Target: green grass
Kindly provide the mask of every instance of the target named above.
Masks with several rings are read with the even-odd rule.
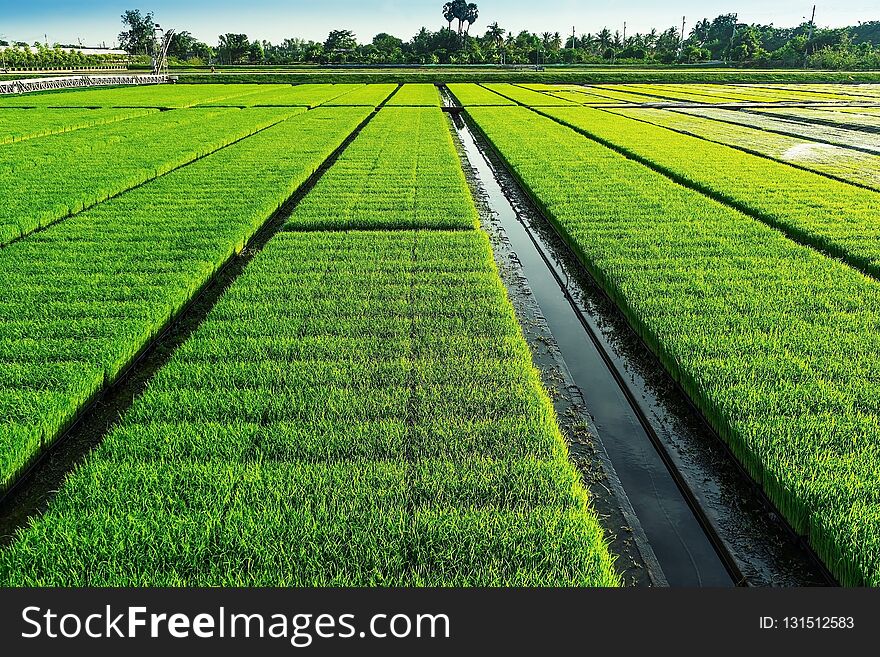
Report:
[[[818,248],[875,277],[880,277],[880,206],[878,193],[724,146],[600,110],[583,107],[579,108],[541,108],[541,112],[620,150],[627,155],[656,167],[673,178],[755,216],[795,238]]]
[[[611,112],[721,144],[734,147],[750,153],[760,155],[875,190],[880,192],[880,157],[860,151],[769,131],[771,129],[785,129],[794,122],[775,121],[766,117],[721,109],[671,111],[663,109],[643,108],[614,108]],[[806,130],[820,136],[823,130],[818,126],[804,126]]]
[[[67,480],[46,514],[34,520],[0,556],[0,581],[10,585],[225,585],[229,586],[414,585],[616,585],[618,581],[595,515],[573,467],[496,269],[486,235],[473,231],[283,232],[272,238],[99,447]],[[322,348],[346,341],[349,349]]]
[[[305,110],[264,108],[249,110],[220,109],[206,110],[199,109],[169,111],[86,129],[0,146],[0,185],[3,189],[5,201],[0,207],[0,246],[150,180]],[[34,109],[28,111],[39,117],[41,111]]]
[[[845,584],[880,585],[880,515],[877,511],[880,420],[876,371],[880,350],[876,329],[880,321],[880,283],[810,248],[799,245],[773,229],[527,109],[475,107],[468,111],[598,280],[796,530],[804,534],[833,573]]]
[[[385,106],[365,128],[318,183],[315,194],[308,195],[286,225],[286,229],[331,229],[448,228],[473,229],[477,222],[477,217],[449,130],[448,121],[439,108],[393,107]]]
[[[0,318],[0,443],[9,446],[0,476],[0,488],[7,486],[39,451],[34,449],[35,435],[43,449],[51,443],[90,398],[116,376],[234,253],[242,249],[247,241],[369,114],[369,108],[337,108],[304,113],[196,162],[5,247],[0,253]],[[57,378],[60,365],[71,364],[63,379]],[[55,384],[47,386],[53,372]]]

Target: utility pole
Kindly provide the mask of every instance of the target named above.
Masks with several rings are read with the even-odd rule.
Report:
[[[625,20],[623,23],[623,30],[622,43],[623,47],[626,47],[626,31],[627,25]]]
[[[576,47],[576,39],[575,26],[572,26],[572,49],[573,51]]]
[[[812,12],[811,17],[809,22],[809,26],[807,44],[805,44],[804,63],[804,67],[808,66],[807,65],[808,51],[807,51],[809,44],[813,37],[815,21],[816,4],[814,4],[812,8]]]
[[[736,34],[737,22],[739,16],[735,15],[735,22],[734,22],[730,39],[727,52],[727,59],[729,64],[731,59],[732,49],[732,45]]]
[[[682,18],[682,23],[680,35],[680,54],[683,54],[683,48],[685,37],[685,21],[686,17],[684,15]]]

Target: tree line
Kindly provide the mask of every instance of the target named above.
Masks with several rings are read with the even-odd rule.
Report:
[[[219,36],[215,46],[199,41],[187,30],[177,30],[168,49],[172,65],[221,65],[360,64],[365,65],[448,64],[565,65],[614,63],[653,64],[692,64],[719,62],[742,66],[795,67],[860,70],[880,68],[880,22],[872,21],[837,29],[814,28],[808,21],[791,28],[741,23],[733,13],[699,21],[687,28],[683,39],[680,27],[632,33],[607,28],[580,34],[553,32],[509,31],[493,21],[479,34],[472,33],[481,16],[478,6],[465,0],[452,0],[439,8],[443,23],[436,31],[423,27],[408,40],[383,32],[364,43],[349,29],[332,30],[323,42],[290,37],[278,43],[250,38],[245,34],[231,32]],[[116,63],[116,58],[67,52],[40,44],[18,44],[2,51],[6,67],[95,66]],[[138,61],[147,60],[154,48],[154,13],[130,10],[121,15],[123,29],[118,36],[120,46]]]
[[[443,5],[440,12],[445,24],[435,31],[423,27],[408,41],[384,32],[376,35],[367,43],[360,42],[353,31],[347,29],[333,30],[323,42],[291,37],[277,44],[264,40],[250,40],[246,34],[228,33],[220,36],[215,47],[197,41],[186,31],[178,33],[171,45],[170,55],[181,63],[277,65],[294,64],[462,64],[547,65],[621,63],[646,64],[690,64],[720,62],[737,65],[853,69],[880,69],[880,21],[872,21],[849,27],[833,29],[817,28],[808,22],[789,28],[741,23],[735,13],[698,21],[687,30],[683,38],[679,27],[630,33],[605,27],[593,33],[569,34],[554,32],[508,31],[496,22],[489,23],[482,34],[472,34],[472,28],[480,17],[478,5],[461,0],[454,0]]]

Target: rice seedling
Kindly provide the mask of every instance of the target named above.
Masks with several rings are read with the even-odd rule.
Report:
[[[604,536],[572,464],[495,266],[488,238],[480,231],[418,231],[280,232],[269,241],[94,453],[69,477],[51,506],[0,553],[0,580],[8,585],[311,586],[517,585],[610,586],[619,584]]]
[[[0,488],[7,486],[37,453],[35,436],[41,448],[50,445],[95,393],[113,379],[187,303],[230,256],[241,250],[247,241],[369,114],[370,108],[337,108],[303,113],[236,144],[3,248],[0,262],[0,350],[0,442],[8,447],[0,477]],[[50,372],[56,375],[50,391],[44,385]],[[248,180],[247,185],[229,185],[234,181]]]
[[[761,124],[764,117],[721,109],[671,111],[651,108],[609,109],[616,114],[643,121],[662,127],[770,158],[880,191],[880,156],[864,152],[769,131],[773,129],[785,129],[786,125],[773,125],[773,119],[765,119],[766,126]],[[880,154],[880,138],[878,141],[878,154]]]
[[[516,104],[513,101],[478,84],[468,83],[449,83],[448,88],[456,98],[463,106],[478,105],[503,106],[511,106]]]
[[[128,107],[165,108],[184,108],[266,90],[266,86],[259,84],[232,84],[174,85],[165,84],[114,88],[82,89],[53,93],[13,95],[0,97],[0,107],[36,107],[40,108],[83,107],[123,108]]]
[[[433,84],[404,84],[392,97],[387,104],[390,106],[403,106],[440,107],[441,100],[438,88]]]
[[[303,111],[292,109],[212,110],[195,109],[164,112],[111,124],[0,146],[0,185],[4,193],[4,203],[0,204],[0,225],[10,227],[7,234],[0,237],[0,247],[10,241],[105,200],[110,197],[148,181]],[[157,144],[156,133],[174,136]]]
[[[307,196],[286,224],[287,229],[327,229],[450,228],[473,229],[477,222],[477,217],[444,115],[439,108],[386,107],[378,113],[345,151],[331,170],[324,175],[316,187],[316,193]]]
[[[811,248],[797,244],[778,231],[525,108],[472,107],[467,110],[597,280],[621,308],[635,328],[796,530],[805,535],[832,572],[845,584],[880,585],[880,517],[877,510],[880,412],[876,366],[880,359],[880,283]],[[634,123],[647,144],[652,140],[644,125]],[[699,154],[695,147],[683,151],[692,158]]]
[[[860,131],[845,128],[814,124],[779,118],[765,114],[760,114],[755,111],[744,112],[719,108],[679,108],[677,112],[714,119],[728,123],[737,124],[766,130],[775,133],[810,139],[843,147],[854,147],[863,151],[868,150],[880,154],[880,136]],[[845,108],[841,108],[835,112],[841,113]]]
[[[567,100],[544,93],[531,90],[523,86],[507,83],[485,83],[482,86],[489,90],[493,91],[514,101],[525,105],[538,107],[555,106],[573,106],[573,104]]]
[[[794,238],[824,251],[875,277],[880,277],[880,206],[877,193],[748,153],[600,110],[585,108],[542,108],[542,112],[665,173],[673,179],[723,201],[770,224]]]
[[[40,110],[13,108],[3,108],[0,112],[0,145],[102,125],[150,114],[159,111],[154,109],[91,109],[85,110],[55,109],[44,109]]]

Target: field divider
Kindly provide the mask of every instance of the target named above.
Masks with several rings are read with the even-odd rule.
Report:
[[[628,159],[638,163],[664,176],[682,187],[695,191],[752,219],[760,222],[776,230],[795,243],[812,249],[832,258],[840,260],[857,271],[880,282],[880,270],[869,261],[846,251],[817,235],[798,230],[768,215],[713,190],[706,185],[687,179],[664,166],[656,163],[624,147],[589,133],[536,108],[520,105],[535,113],[570,129],[582,136],[611,150]],[[853,187],[875,191],[858,185]],[[808,173],[818,173],[813,170]]]
[[[269,125],[264,126],[248,134],[238,138],[215,149],[198,156],[139,183],[111,194],[97,202],[86,205],[76,211],[50,221],[5,242],[0,242],[0,252],[8,246],[57,224],[67,220],[99,205],[151,183],[169,174],[194,164],[207,157],[239,143],[281,123],[297,115],[293,115],[285,118],[281,118]]]
[[[38,512],[58,490],[66,474],[101,442],[114,423],[131,405],[152,377],[195,330],[224,293],[271,238],[281,230],[290,214],[381,108],[381,104],[368,115],[246,242],[241,250],[232,254],[181,308],[165,324],[125,367],[84,405],[64,431],[36,455],[33,459],[0,494],[0,546],[6,545],[14,538],[15,530],[26,525],[31,516]]]

